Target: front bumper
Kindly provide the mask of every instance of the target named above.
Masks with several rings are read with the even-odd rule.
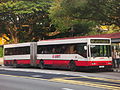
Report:
[[[112,65],[107,65],[105,66],[80,66],[77,68],[82,69],[111,69],[112,67]]]

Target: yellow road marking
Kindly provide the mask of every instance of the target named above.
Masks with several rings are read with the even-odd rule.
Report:
[[[80,85],[89,86],[94,87],[107,89],[118,90],[120,90],[120,87],[112,86],[106,85],[98,84],[87,82],[78,81],[72,80],[68,80],[57,78],[55,78],[47,81],[51,81],[60,82],[66,83]]]
[[[64,77],[61,79],[69,79],[67,80],[71,79],[82,78],[84,79],[85,78],[96,80],[106,81],[111,82],[120,83],[119,80],[120,82],[120,80],[109,79],[103,78],[90,77]],[[101,83],[105,85],[108,85],[111,86],[109,85],[116,86],[120,87],[120,85],[116,84],[109,83],[105,82],[103,83],[101,82],[91,82],[96,84],[101,84]],[[88,80],[82,82],[89,82],[89,83],[92,81],[86,81]],[[75,81],[75,80],[74,79],[74,81]]]
[[[81,78],[85,78],[97,80],[108,81],[112,82],[116,82],[120,83],[120,80],[110,79],[102,78],[90,77],[86,77],[88,76],[84,77],[63,77],[63,79],[70,79]]]

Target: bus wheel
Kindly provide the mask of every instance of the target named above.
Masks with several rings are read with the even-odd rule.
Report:
[[[13,67],[17,67],[17,61],[15,59],[13,62]]]
[[[39,66],[41,69],[44,69],[44,62],[45,61],[41,60]]]
[[[70,61],[69,65],[69,69],[72,71],[76,71],[77,68],[74,61]]]

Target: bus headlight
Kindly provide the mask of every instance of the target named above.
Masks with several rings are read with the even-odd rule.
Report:
[[[108,64],[112,64],[110,61]]]

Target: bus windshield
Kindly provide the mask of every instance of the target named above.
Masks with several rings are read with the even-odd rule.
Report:
[[[90,47],[91,53],[91,57],[110,57],[111,55],[111,49],[110,45],[91,45]]]

